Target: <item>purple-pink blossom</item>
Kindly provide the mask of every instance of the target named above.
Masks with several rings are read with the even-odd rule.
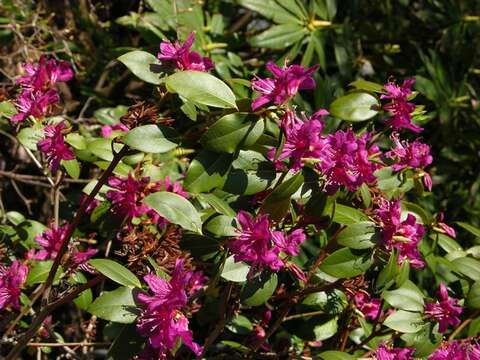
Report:
[[[44,131],[44,138],[37,143],[37,146],[40,152],[44,154],[49,167],[52,173],[56,172],[59,167],[62,160],[71,160],[75,159],[75,153],[66,145],[62,131],[66,128],[64,121],[62,121],[55,125],[53,124],[45,126]]]
[[[237,221],[240,227],[239,234],[231,243],[229,247],[234,255],[234,261],[244,261],[252,265],[253,270],[267,267],[273,271],[277,271],[283,267],[285,263],[279,256],[281,252],[288,255],[293,256],[298,254],[300,244],[304,242],[306,237],[302,229],[297,229],[287,236],[281,232],[272,230],[269,221],[268,215],[264,214],[253,217],[248,213],[244,211],[240,211],[237,216]]]
[[[387,94],[382,95],[380,99],[388,99],[392,101],[388,104],[384,105],[384,109],[390,112],[391,118],[387,120],[386,124],[395,130],[408,129],[416,133],[421,132],[422,128],[412,123],[411,113],[415,110],[415,104],[408,102],[408,98],[412,93],[411,88],[415,82],[415,78],[409,78],[404,81],[402,85],[398,86],[394,83],[388,83],[383,86],[387,93]]]
[[[0,310],[10,307],[16,309],[20,309],[20,304],[19,300],[21,293],[21,288],[27,277],[29,269],[26,265],[20,263],[19,261],[15,260],[10,266],[0,265]]]
[[[437,216],[437,225],[441,230],[441,231],[445,233],[449,236],[453,238],[456,238],[456,233],[455,229],[443,222],[444,218],[444,216],[443,212],[440,212]]]
[[[375,320],[379,316],[381,309],[382,302],[381,299],[371,297],[366,293],[362,291],[357,291],[353,298],[355,305],[360,312],[364,315],[366,319],[371,320]]]
[[[415,352],[415,348],[398,348],[390,347],[383,343],[379,345],[374,354],[374,359],[379,360],[412,360]]]
[[[25,74],[17,80],[17,84],[21,86],[21,91],[14,102],[18,111],[11,119],[13,123],[24,121],[29,115],[39,119],[44,116],[49,106],[57,103],[60,99],[56,90],[54,87],[56,83],[68,81],[73,78],[74,73],[68,62],[51,59],[47,60],[45,56],[42,56],[38,63],[24,65]]]
[[[126,178],[114,177],[110,177],[108,180],[108,185],[113,189],[106,192],[106,197],[111,203],[111,208],[114,213],[128,221],[135,217],[140,217],[146,213],[151,209],[143,203],[146,188],[149,183],[149,177],[144,177],[137,180],[130,172]]]
[[[202,57],[198,52],[190,51],[194,41],[195,37],[194,33],[190,33],[187,39],[183,45],[177,41],[173,44],[169,42],[161,42],[160,47],[160,51],[157,56],[158,59],[163,62],[173,64],[178,70],[191,70],[207,72],[214,67],[212,60],[208,57]]]
[[[463,340],[456,340],[448,342],[443,342],[439,348],[428,357],[428,360],[480,360],[480,345],[475,343],[471,343],[469,339]]]
[[[30,89],[26,89],[18,95],[14,102],[16,106],[18,113],[12,116],[11,120],[13,123],[22,122],[30,116],[37,118],[43,117],[49,106],[58,102],[60,100],[56,90],[52,89],[45,91],[38,91]]]
[[[35,240],[42,248],[36,252],[34,258],[38,260],[42,260],[55,259],[62,245],[65,240],[66,235],[69,230],[70,225],[68,224],[58,227],[57,227],[52,223],[49,228],[35,238]]]
[[[184,270],[184,259],[177,259],[171,279],[168,281],[152,274],[148,274],[144,278],[148,285],[152,295],[140,293],[137,297],[138,302],[143,305],[144,309],[142,313],[137,320],[137,330],[143,336],[148,337],[148,342],[145,351],[139,355],[139,359],[166,359],[169,353],[176,345],[179,339],[197,355],[201,355],[202,347],[193,341],[193,335],[191,331],[188,327],[188,320],[182,310],[187,304],[188,298],[187,292],[191,289],[186,289],[191,280],[195,276],[193,272]]]
[[[389,251],[396,248],[399,252],[398,259],[399,264],[408,259],[412,268],[419,269],[424,267],[424,262],[418,249],[418,245],[423,237],[425,230],[423,226],[416,223],[415,215],[409,214],[405,220],[401,222],[401,211],[400,200],[397,199],[390,201],[382,199],[379,207],[376,211],[376,215],[382,229],[383,237],[383,246]]]
[[[254,100],[252,104],[252,110],[255,111],[266,104],[271,103],[278,105],[284,104],[290,99],[296,95],[299,90],[314,89],[316,85],[312,75],[318,67],[317,65],[307,69],[299,65],[292,65],[281,67],[270,61],[266,67],[272,74],[274,78],[268,78],[264,79],[258,78],[252,81],[252,89],[262,94]]]
[[[98,249],[91,248],[87,248],[85,251],[81,251],[77,249],[73,249],[72,254],[72,258],[70,266],[70,270],[74,271],[78,268],[84,271],[92,273],[94,269],[86,262],[95,255],[98,251]]]
[[[24,88],[30,88],[36,90],[44,90],[47,88],[53,87],[57,82],[66,82],[70,80],[74,77],[74,73],[69,63],[65,61],[58,61],[54,59],[48,59],[42,55],[38,63],[31,63],[24,65],[25,75],[21,76],[16,82]]]
[[[370,160],[370,157],[375,157],[379,150],[376,145],[368,146],[368,142],[371,137],[368,133],[358,137],[349,129],[345,131],[340,130],[326,137],[328,146],[327,145],[319,157],[320,161],[318,162],[317,167],[326,177],[327,185],[327,192],[332,193],[336,191],[339,186],[344,186],[350,191],[354,192],[364,183],[376,183],[376,178],[373,173],[379,168],[378,164]]]
[[[440,283],[438,292],[437,293],[437,297],[438,301],[434,303],[427,303],[425,306],[425,315],[432,320],[439,323],[439,332],[444,333],[448,328],[450,326],[454,327],[460,324],[460,320],[459,315],[463,312],[463,308],[458,304],[458,300],[454,298],[450,298],[446,286],[442,283]]]
[[[321,136],[324,125],[320,118],[329,113],[325,110],[321,109],[310,118],[304,117],[303,121],[296,116],[295,112],[291,110],[287,110],[282,121],[281,126],[285,135],[285,143],[277,160],[281,161],[286,159],[290,159],[289,168],[294,171],[298,171],[303,165],[303,159],[310,158],[318,159],[327,144],[326,139]],[[276,149],[274,147],[268,154],[270,160],[274,161]]]

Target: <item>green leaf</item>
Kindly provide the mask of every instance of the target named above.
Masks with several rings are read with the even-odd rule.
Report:
[[[233,318],[230,322],[230,323],[226,325],[226,328],[235,334],[243,335],[247,335],[252,331],[253,327],[253,325],[250,320],[246,317],[242,315],[239,314]]]
[[[17,138],[20,143],[27,148],[31,150],[37,150],[37,145],[38,141],[42,139],[44,135],[44,133],[43,128],[35,127],[27,127],[20,130],[17,135]]]
[[[86,289],[85,291],[81,292],[79,296],[76,297],[73,301],[77,307],[78,307],[83,310],[87,310],[93,300],[93,294],[91,290],[92,289]],[[81,272],[77,271],[77,272],[73,274],[71,278],[75,283],[80,284],[85,284],[87,281],[87,279]]]
[[[323,261],[319,268],[322,271],[337,278],[349,278],[354,277],[363,273],[372,265],[371,252],[365,252],[353,251],[347,248],[343,248],[334,252]]]
[[[456,224],[457,224],[472,234],[477,237],[480,237],[480,229],[472,225],[462,222],[456,222]]]
[[[415,333],[420,330],[424,324],[420,313],[415,312],[411,312],[399,310],[388,316],[384,322],[384,325],[394,330],[404,333]]]
[[[160,65],[159,60],[153,55],[147,52],[138,50],[135,50],[118,57],[118,60],[124,64],[129,70],[139,78],[144,81],[158,86],[161,82],[159,76],[159,74],[152,72],[152,65]]]
[[[212,218],[204,225],[204,229],[214,235],[224,237],[222,236],[229,237],[236,236],[237,234],[236,228],[232,225],[234,221],[234,218],[230,216],[220,215]]]
[[[30,268],[25,284],[27,286],[45,282],[47,278],[51,268],[53,264],[53,260],[47,260],[43,261],[39,261],[35,262],[33,266]],[[58,281],[63,272],[62,268],[59,267],[55,276],[54,282]]]
[[[170,151],[178,146],[177,142],[178,136],[175,131],[167,127],[151,124],[134,128],[126,134],[123,140],[124,143],[133,149],[149,153],[164,153]]]
[[[338,234],[337,239],[337,243],[344,246],[354,249],[364,249],[373,247],[378,241],[380,235],[374,223],[367,221],[363,221],[348,226]]]
[[[81,135],[77,133],[70,133],[65,136],[65,142],[72,146],[74,148],[78,150],[85,150],[87,147],[87,143],[84,137]]]
[[[189,201],[177,194],[169,192],[156,192],[146,197],[144,201],[147,205],[153,209],[170,222],[179,225],[184,229],[199,233],[201,233],[202,223],[200,216],[197,211]]]
[[[354,360],[357,358],[352,355],[350,355],[346,353],[338,351],[326,351],[319,354],[319,357],[324,360]]]
[[[469,307],[477,309],[480,309],[480,281],[476,281],[471,287],[467,297],[467,303]]]
[[[10,119],[13,115],[17,114],[17,111],[15,105],[10,101],[2,101],[4,102],[0,102],[0,117],[4,117]]]
[[[308,30],[304,27],[300,25],[291,23],[287,24],[276,25],[271,27],[265,31],[257,35],[252,37],[249,41],[251,46],[258,47],[263,47],[273,49],[284,49],[300,41],[308,34]]]
[[[425,358],[433,352],[439,346],[442,341],[442,335],[434,330],[435,323],[430,323],[421,328],[419,332],[413,333],[403,334],[400,338],[405,342],[407,347],[412,347],[416,350],[415,353],[415,357],[421,358]]]
[[[250,266],[242,262],[235,262],[233,256],[229,256],[225,261],[221,275],[221,277],[229,281],[236,282],[245,282],[247,279],[247,275],[250,269]]]
[[[278,283],[278,279],[275,273],[262,272],[253,278],[248,281],[243,290],[241,297],[243,303],[248,306],[259,306],[263,304],[272,296],[276,289]]]
[[[124,105],[119,105],[115,107],[107,107],[98,109],[94,113],[95,118],[101,123],[107,125],[112,125],[120,123],[120,118],[127,113],[128,107]]]
[[[62,160],[61,163],[65,169],[68,175],[74,179],[78,179],[80,175],[80,166],[79,162],[75,159],[71,159],[73,160]]]
[[[338,118],[354,122],[365,121],[375,116],[378,112],[380,105],[376,97],[366,92],[354,92],[341,97],[335,100],[330,107],[330,114]]]
[[[229,216],[229,217],[233,217],[237,214],[235,212],[226,201],[220,198],[215,195],[210,193],[211,194],[198,194],[197,198],[203,201],[204,201],[213,207],[218,213]]]
[[[377,289],[384,287],[389,288],[394,283],[397,276],[399,272],[399,266],[397,262],[398,256],[395,252],[392,252],[388,259],[387,265],[381,270],[377,278],[376,285]]]
[[[234,94],[230,88],[222,81],[209,73],[194,71],[180,71],[169,76],[166,80],[166,85],[168,90],[181,96],[195,103],[221,108],[236,108],[236,99]]]
[[[411,311],[416,311],[423,312],[424,306],[423,294],[414,283],[413,284],[410,280],[406,280],[401,287],[395,290],[383,292],[383,297],[390,305],[399,309]]]
[[[184,182],[184,186],[186,190],[195,193],[206,192],[218,187],[222,187],[226,180],[228,171],[232,161],[231,155],[225,154],[219,154],[207,151],[201,151],[198,155],[191,163],[188,169]]]
[[[35,240],[36,236],[41,234],[48,228],[40,222],[33,220],[25,220],[18,224],[15,229],[18,236],[21,241],[29,248],[38,246],[38,244]]]
[[[93,154],[102,160],[111,161],[113,160],[112,144],[112,139],[102,138],[98,138],[88,143],[87,149]],[[124,145],[120,144],[113,144],[113,146],[116,152],[120,151]]]
[[[219,152],[233,153],[239,146],[246,147],[253,145],[259,138],[262,134],[264,129],[264,123],[262,119],[255,119],[255,117],[244,113],[234,113],[222,117],[209,128],[200,139],[200,143],[208,150]]]
[[[414,203],[411,203],[406,201],[402,201],[401,206],[402,210],[403,210],[413,214],[418,220],[419,217],[419,222],[427,226],[431,224],[433,219],[432,215],[426,210],[420,206]]]
[[[88,312],[102,319],[125,324],[132,323],[134,322],[137,316],[136,312],[136,307],[132,292],[132,288],[126,287],[120,287],[114,290],[102,293],[88,308]]]
[[[316,325],[313,330],[316,342],[317,341],[321,341],[330,338],[336,334],[338,330],[338,317],[333,317],[333,318],[324,323],[320,325]]]
[[[384,89],[383,85],[376,83],[364,80],[356,80],[349,84],[349,86],[352,86],[360,90],[364,90],[372,92],[383,93]]]
[[[128,269],[122,265],[112,260],[106,259],[91,259],[88,263],[93,266],[96,270],[108,278],[116,282],[121,285],[129,287],[136,287],[141,288],[141,284],[137,277]]]
[[[480,281],[480,261],[472,258],[466,257],[461,257],[463,258],[458,258],[452,261],[452,263],[458,270],[462,274],[466,276],[475,281]]]
[[[240,0],[237,2],[241,5],[259,13],[267,18],[272,20],[277,23],[303,23],[303,20],[298,18],[278,4],[273,0]]]
[[[359,210],[342,204],[336,203],[335,206],[335,210],[333,218],[333,222],[344,225],[350,225],[355,224],[359,222],[368,221],[368,217],[364,213]]]
[[[293,176],[276,187],[265,199],[262,205],[262,212],[270,215],[271,219],[278,221],[284,218],[287,213],[290,206],[290,200],[292,195],[301,187],[304,182],[304,178],[302,172],[300,171]]]

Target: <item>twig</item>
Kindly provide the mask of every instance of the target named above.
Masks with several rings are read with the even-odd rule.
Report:
[[[45,306],[33,321],[28,329],[20,339],[14,347],[6,357],[5,360],[12,360],[16,359],[23,349],[41,326],[46,317],[58,307],[70,302],[74,299],[82,292],[96,285],[103,279],[103,275],[99,275],[86,283],[79,286],[75,289],[66,295],[54,302]]]
[[[0,176],[8,177],[16,180],[22,182],[30,183],[36,185],[50,187],[50,185],[41,182],[39,182],[43,180],[47,180],[47,176],[41,176],[25,174],[19,174],[12,171],[8,171],[0,170]],[[91,181],[87,179],[77,179],[65,178],[61,181],[69,183],[79,183],[83,184]]]
[[[10,181],[15,191],[20,198],[24,203],[27,209],[28,214],[31,215],[32,213],[30,205],[30,200],[26,198],[18,187],[16,183],[13,179],[10,179]]]
[[[300,318],[308,317],[318,315],[325,314],[325,312],[321,310],[317,311],[314,311],[305,313],[295,314],[290,316],[286,316],[283,321],[287,321]]]
[[[73,346],[77,346],[96,347],[103,347],[110,346],[112,342],[68,342],[64,343],[44,342],[31,342],[26,345],[29,347],[52,347]]]
[[[205,341],[203,349],[202,354],[197,357],[197,359],[201,359],[203,355],[207,350],[210,345],[214,343],[217,338],[221,333],[232,315],[232,312],[227,313],[227,308],[228,304],[234,284],[233,282],[230,282],[225,290],[219,313],[222,315],[220,320]]]
[[[448,339],[448,341],[452,341],[458,335],[459,335],[462,330],[472,321],[480,315],[480,310],[477,310],[474,312],[457,327],[455,329],[450,335]]]

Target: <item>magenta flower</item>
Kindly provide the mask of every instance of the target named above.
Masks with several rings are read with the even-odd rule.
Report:
[[[112,190],[108,190],[106,194],[106,198],[111,201],[111,208],[113,212],[128,221],[135,217],[139,217],[147,213],[151,209],[143,203],[144,193],[146,188],[149,183],[149,177],[144,177],[138,180],[134,178],[130,172],[127,178],[111,177],[108,180],[108,185],[114,189]]]
[[[398,134],[394,134],[392,138],[395,144],[395,148],[385,154],[387,158],[395,159],[395,163],[391,166],[394,171],[399,171],[406,168],[423,169],[432,163],[433,159],[430,153],[430,146],[422,143],[417,139],[413,143],[409,143],[406,141],[399,141]]]
[[[78,267],[82,270],[90,273],[94,271],[94,270],[88,263],[87,265],[87,261],[95,255],[98,251],[97,249],[91,248],[86,249],[88,250],[83,251],[77,250],[79,249],[74,249],[72,253],[72,261],[70,265],[70,270],[75,271]]]
[[[374,320],[378,317],[381,310],[381,306],[382,302],[380,298],[372,298],[366,293],[362,291],[357,291],[353,298],[355,305],[360,312],[364,315],[366,319]]]
[[[449,236],[453,238],[456,238],[456,233],[455,229],[443,222],[444,218],[444,216],[443,212],[440,212],[437,216],[437,225],[440,229],[441,231],[445,233]]]
[[[241,228],[240,233],[230,245],[230,249],[233,253],[236,262],[245,261],[251,264],[253,268],[261,269],[265,266],[276,272],[283,267],[284,263],[278,256],[281,250],[278,246],[273,246],[274,231],[271,230],[268,215],[260,215],[254,218],[245,211],[240,211],[237,216],[237,220]]]
[[[397,348],[389,347],[383,343],[379,345],[374,354],[374,359],[379,360],[413,360],[413,354],[415,353],[415,349],[411,348]]]
[[[473,343],[466,339],[467,340],[457,340],[449,342],[445,342],[433,353],[428,357],[428,360],[480,360],[480,345]]]
[[[297,229],[287,236],[285,236],[282,232],[276,231],[272,232],[273,241],[276,246],[284,253],[291,256],[297,256],[299,253],[299,248],[302,243],[306,240],[306,236],[303,231],[303,229]]]
[[[65,239],[66,234],[69,230],[70,225],[67,224],[58,228],[52,223],[49,229],[45,230],[42,234],[37,236],[35,240],[42,248],[41,250],[37,251],[34,258],[38,260],[42,260],[55,259]]]
[[[70,80],[74,77],[74,73],[68,62],[64,61],[59,61],[52,59],[47,60],[45,56],[41,56],[39,62],[34,64],[28,64],[24,65],[25,74],[17,80],[17,84],[19,84],[23,87],[43,91],[47,88],[53,87],[57,82],[65,82]]]
[[[32,116],[38,119],[44,116],[49,106],[58,102],[59,98],[57,93],[54,89],[50,89],[44,92],[29,89],[25,89],[18,96],[15,101],[15,105],[17,109],[18,113],[12,116],[11,120],[13,123],[22,122],[30,116]]]
[[[178,70],[192,70],[206,72],[210,71],[214,66],[210,58],[206,57],[202,57],[199,53],[190,50],[193,44],[195,37],[194,33],[190,33],[187,39],[183,45],[178,42],[178,41],[173,44],[168,42],[161,42],[160,47],[160,51],[157,55],[157,57],[160,61],[173,64]]]
[[[75,155],[71,149],[65,144],[62,132],[66,127],[65,123],[62,121],[55,125],[47,125],[44,129],[44,138],[37,143],[38,150],[45,155],[48,165],[52,173],[56,172],[59,167],[62,160],[71,160],[75,159]]]
[[[324,126],[323,122],[320,120],[322,116],[329,114],[326,110],[321,109],[310,118],[306,118],[304,114],[304,121],[300,120],[293,111],[289,110],[286,112],[281,125],[285,135],[286,140],[282,151],[277,160],[280,161],[289,158],[291,162],[289,168],[294,171],[298,171],[303,166],[303,159],[308,158],[318,159],[322,152],[327,145],[327,141],[320,135]],[[274,161],[276,149],[274,147],[268,154],[269,159]]]
[[[295,96],[299,90],[313,89],[316,85],[312,76],[311,76],[318,66],[314,66],[308,69],[306,69],[299,65],[286,65],[282,68],[278,66],[273,62],[269,62],[266,67],[272,74],[275,78],[257,79],[252,81],[252,89],[258,92],[262,95],[255,99],[252,104],[252,110],[255,111],[259,108],[269,103],[273,103],[276,105],[281,105],[285,103],[291,98]]]
[[[423,129],[411,122],[411,114],[415,109],[415,104],[408,102],[408,97],[412,94],[411,87],[415,82],[415,78],[410,78],[405,80],[401,86],[399,87],[393,83],[384,84],[384,88],[387,92],[386,96],[382,94],[381,99],[390,99],[391,103],[384,105],[384,109],[388,111],[392,116],[387,122],[387,125],[391,127],[395,130],[408,129],[416,133],[421,132]]]
[[[425,267],[418,248],[418,245],[422,238],[425,232],[424,226],[416,223],[415,215],[409,214],[405,220],[401,222],[401,215],[400,200],[387,201],[385,200],[380,203],[380,207],[376,210],[376,214],[383,232],[383,245],[387,251],[394,249],[399,250],[398,262],[401,263],[405,260],[408,260],[413,268],[418,269]]]
[[[21,293],[20,289],[27,277],[29,268],[16,260],[8,267],[0,264],[0,310],[10,307],[17,309],[21,308],[19,300]]]
[[[101,136],[104,138],[108,138],[112,135],[113,131],[118,131],[127,132],[130,130],[129,129],[126,125],[119,123],[120,124],[106,125],[102,126],[101,129]]]
[[[450,325],[454,327],[460,324],[460,320],[458,316],[463,312],[463,308],[458,304],[458,300],[454,298],[449,298],[447,289],[443,283],[440,283],[439,288],[437,295],[438,301],[435,303],[427,303],[425,306],[425,315],[434,321],[439,322],[439,332],[444,333]]]
[[[327,139],[328,146],[324,150],[319,157],[320,161],[318,165],[319,170],[326,176],[328,193],[333,193],[337,190],[339,186],[344,186],[350,191],[354,192],[364,183],[376,183],[376,178],[373,174],[379,167],[377,164],[369,160],[369,156],[375,156],[378,151],[378,147],[374,146],[366,147],[370,137],[368,133],[358,137],[354,134],[352,130],[348,129],[347,131],[340,130],[328,136]]]
[[[141,335],[149,338],[146,350],[139,357],[143,359],[162,359],[167,358],[168,353],[175,347],[179,339],[197,355],[201,355],[202,347],[193,341],[193,335],[188,326],[188,320],[181,310],[187,305],[188,298],[187,291],[191,292],[191,289],[186,289],[192,278],[193,277],[199,278],[194,273],[184,270],[184,259],[177,259],[171,279],[168,281],[152,274],[147,275],[143,278],[147,283],[153,295],[141,294],[137,295],[137,300],[145,307],[144,310],[137,320],[137,329]],[[194,280],[194,286],[199,284]]]

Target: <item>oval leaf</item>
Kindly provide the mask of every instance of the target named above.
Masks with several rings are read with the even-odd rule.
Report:
[[[415,284],[408,280],[406,280],[401,287],[395,290],[383,292],[383,297],[390,305],[399,309],[411,311],[416,311],[423,312],[424,306],[423,294],[422,293]]]
[[[155,66],[155,65],[159,66],[160,64],[159,60],[153,55],[144,51],[137,50],[126,53],[117,59],[124,64],[129,70],[139,78],[144,81],[152,84],[159,85],[161,82],[158,74],[152,72],[152,65]]]
[[[394,330],[399,331],[405,333],[415,333],[420,330],[424,324],[420,313],[415,312],[411,312],[400,310],[398,310],[387,317],[385,321],[384,320],[384,325]]]
[[[379,110],[376,110],[380,105],[376,97],[368,93],[362,92],[354,92],[341,97],[335,100],[330,107],[330,114],[338,118],[355,122],[368,120],[377,114]]]
[[[144,200],[146,204],[157,212],[163,217],[172,223],[179,225],[183,228],[194,232],[201,233],[202,223],[200,216],[197,211],[189,201],[177,194],[169,192],[157,192],[147,196]]]
[[[336,251],[327,257],[320,266],[320,270],[328,274],[337,278],[350,278],[364,273],[372,264],[371,253],[359,252],[353,252],[347,248],[343,248]]]
[[[276,289],[278,283],[278,279],[275,273],[268,274],[270,273],[263,272],[253,278],[254,279],[249,280],[244,289],[242,295],[242,301],[245,305],[250,306],[258,306],[264,304],[272,295]]]
[[[338,244],[354,249],[364,249],[373,247],[378,242],[379,238],[379,234],[376,228],[375,224],[369,221],[365,221],[350,225],[340,232],[337,238]]]
[[[225,261],[223,269],[221,275],[221,277],[227,280],[234,282],[243,282],[247,280],[247,275],[250,269],[250,266],[242,262],[235,262],[234,257],[230,255]]]
[[[236,108],[236,99],[234,94],[230,88],[223,82],[214,76],[205,72],[191,71],[182,71],[170,75],[166,80],[166,85],[169,90],[195,103],[221,108]]]
[[[120,323],[133,323],[138,315],[134,313],[136,308],[131,288],[127,287],[121,287],[112,291],[102,293],[88,308],[88,312],[102,319]]]
[[[93,259],[88,262],[99,272],[108,278],[116,282],[121,285],[132,287],[136,287],[141,288],[141,284],[137,277],[128,269],[122,265],[112,260],[106,259]]]
[[[177,147],[175,140],[177,137],[173,130],[169,128],[151,124],[151,125],[140,126],[129,131],[125,136],[123,142],[130,147],[136,150],[151,153],[162,153],[167,152]]]

